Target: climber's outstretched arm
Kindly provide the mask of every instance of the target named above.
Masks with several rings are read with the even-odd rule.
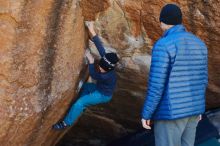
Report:
[[[106,53],[102,43],[95,31],[94,29],[94,25],[93,22],[87,22],[86,25],[92,37],[92,41],[94,42],[96,47],[98,50],[101,57],[103,57]]]

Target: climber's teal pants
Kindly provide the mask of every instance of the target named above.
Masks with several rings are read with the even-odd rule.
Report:
[[[79,99],[72,105],[68,113],[64,119],[64,122],[68,125],[72,125],[82,113],[86,107],[93,105],[97,105],[97,104],[109,102],[111,100],[111,96],[106,96],[99,92],[96,87],[96,84],[92,83],[85,83],[82,88]]]

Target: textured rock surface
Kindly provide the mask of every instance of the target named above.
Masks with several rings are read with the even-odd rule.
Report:
[[[28,145],[47,145],[52,145],[57,139],[60,133],[54,133],[51,129],[51,125],[59,119],[68,107],[75,92],[75,84],[77,84],[81,68],[86,41],[82,13],[79,4],[76,0],[15,0],[0,0],[0,61],[0,118],[0,141],[1,145],[19,146]]]
[[[85,20],[96,20],[97,31],[99,33],[106,48],[111,51],[117,51],[121,58],[120,64],[117,69],[118,73],[118,82],[117,89],[111,103],[94,107],[89,109],[80,120],[66,136],[66,138],[74,139],[70,142],[80,146],[87,145],[103,145],[115,138],[120,137],[131,131],[140,128],[140,113],[145,93],[147,76],[150,65],[152,44],[161,36],[162,32],[159,26],[158,19],[161,7],[166,3],[171,2],[176,2],[181,6],[184,13],[184,22],[189,30],[201,37],[206,43],[209,49],[209,85],[207,93],[207,108],[216,107],[220,106],[220,71],[219,67],[220,61],[220,52],[219,48],[220,36],[220,12],[218,9],[220,6],[220,0],[197,0],[193,1],[187,0],[156,0],[152,1],[148,0],[39,0],[6,0],[8,1],[0,0],[0,69],[0,141],[1,145],[37,145],[54,145],[62,133],[58,132],[53,132],[50,128],[52,124],[61,118],[69,106],[75,94],[76,85],[81,77],[79,74],[82,69],[83,53],[87,42],[83,22]],[[90,44],[94,51],[94,44]],[[62,144],[66,142],[64,139]]]
[[[203,0],[204,1],[176,0],[156,0],[152,1],[148,0],[116,0],[102,1],[103,7],[98,3],[88,0],[83,0],[82,7],[85,13],[85,19],[90,20],[96,20],[97,30],[102,38],[106,48],[112,51],[117,51],[121,58],[120,64],[118,67],[118,83],[117,90],[110,104],[90,108],[80,120],[66,136],[60,144],[60,145],[64,145],[64,143],[73,143],[74,146],[99,145],[104,145],[113,139],[123,135],[133,130],[140,128],[140,113],[145,93],[147,76],[150,65],[151,55],[151,49],[154,42],[161,36],[162,32],[159,26],[159,15],[161,7],[168,2],[174,2],[180,5],[184,14],[184,23],[189,31],[193,32],[206,42],[209,50],[209,86],[207,92],[207,108],[214,108],[220,106],[220,78],[219,80],[220,70],[219,68],[220,62],[219,54],[220,55],[219,45],[220,37],[220,12],[218,9],[220,6],[220,0],[213,1]],[[110,6],[103,12],[98,14],[98,10],[103,10],[106,6]],[[102,120],[106,126],[101,125],[99,115],[103,118]],[[76,135],[75,134],[80,129],[81,133]],[[112,122],[106,123],[106,119]],[[111,127],[112,131],[110,131],[107,127]],[[89,14],[96,14],[92,16]],[[89,10],[89,13],[85,12]],[[93,49],[95,47],[91,45]],[[91,121],[96,120],[97,122]]]

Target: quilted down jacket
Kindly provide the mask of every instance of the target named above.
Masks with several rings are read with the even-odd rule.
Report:
[[[149,78],[148,84],[148,88],[145,101],[142,112],[142,118],[148,120],[146,119],[163,120],[169,120],[182,118],[190,116],[202,114],[205,110],[205,93],[208,81],[207,64],[207,48],[205,44],[197,37],[191,33],[187,32],[183,25],[177,25],[167,30],[164,34],[155,44],[152,51],[152,57]]]

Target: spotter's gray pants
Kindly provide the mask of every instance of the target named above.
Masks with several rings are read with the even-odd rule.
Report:
[[[191,116],[193,117],[189,117],[175,120],[159,120],[155,121],[154,128],[155,138],[156,146],[194,146],[196,129],[199,120],[199,116]]]

